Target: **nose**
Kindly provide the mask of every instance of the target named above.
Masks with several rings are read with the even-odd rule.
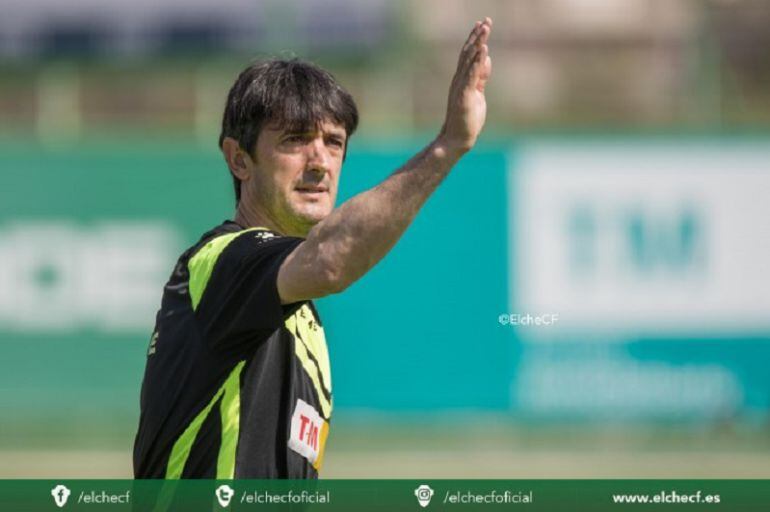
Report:
[[[314,138],[308,146],[307,169],[316,173],[323,174],[327,173],[329,171],[330,167],[331,156],[322,136],[319,136]]]

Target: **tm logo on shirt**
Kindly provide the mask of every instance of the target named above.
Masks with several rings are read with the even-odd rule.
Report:
[[[292,418],[290,438],[288,444],[290,448],[304,457],[311,463],[316,470],[320,469],[322,461],[325,442],[328,434],[328,424],[312,406],[298,398]]]

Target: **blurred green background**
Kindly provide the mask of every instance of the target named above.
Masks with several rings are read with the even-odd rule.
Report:
[[[577,477],[770,477],[770,205],[770,31],[770,5],[762,1],[562,0],[264,1],[248,0],[148,2],[38,0],[4,5],[0,37],[0,477],[128,477],[146,347],[164,282],[178,253],[233,212],[232,184],[216,144],[226,92],[237,74],[252,58],[297,54],[327,67],[354,94],[363,116],[342,174],[341,201],[379,182],[429,141],[440,125],[456,54],[474,19],[494,17],[488,125],[478,147],[461,161],[387,259],[345,293],[319,301],[329,341],[334,377],[335,411],[323,477],[467,477],[514,478]]]

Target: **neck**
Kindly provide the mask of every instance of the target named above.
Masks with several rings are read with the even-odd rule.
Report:
[[[248,201],[240,200],[235,211],[234,221],[244,228],[260,227],[264,227],[279,234],[286,234],[282,228],[267,215],[259,212],[257,208],[250,206]]]

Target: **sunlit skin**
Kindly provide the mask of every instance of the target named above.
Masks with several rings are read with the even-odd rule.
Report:
[[[344,127],[326,119],[312,132],[295,132],[272,125],[264,127],[259,133],[253,157],[242,150],[234,139],[225,140],[224,147],[233,171],[241,181],[241,197],[234,220],[243,226],[264,226],[284,235],[306,237],[312,227],[327,217],[334,210],[346,142],[346,132]]]
[[[341,292],[366,273],[389,252],[411,223],[425,202],[462,156],[475,145],[486,119],[485,87],[491,75],[492,63],[487,45],[492,29],[492,19],[486,18],[475,23],[460,52],[454,77],[450,83],[446,115],[438,136],[421,151],[375,187],[360,193],[334,209],[346,141],[344,128],[327,119],[310,133],[290,133],[275,126],[262,127],[253,157],[242,150],[233,138],[225,138],[222,148],[230,170],[241,182],[241,197],[235,220],[244,227],[264,226],[282,234],[305,238],[284,260],[278,272],[276,287],[282,303],[289,304]]]
[[[287,256],[280,269],[277,280],[278,293],[284,304],[321,297],[343,291],[367,272],[390,251],[415,217],[427,199],[449,173],[461,156],[474,146],[483,127],[486,117],[485,87],[491,75],[492,64],[487,43],[492,30],[492,19],[486,18],[475,23],[459,55],[456,71],[449,88],[446,117],[438,135],[431,143],[378,185],[347,200],[311,229],[305,241]]]

